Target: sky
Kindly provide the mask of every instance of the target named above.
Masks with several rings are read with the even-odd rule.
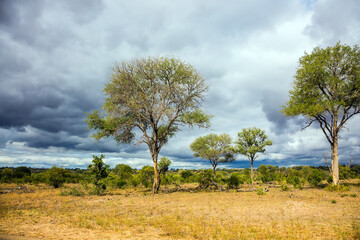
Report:
[[[150,0],[76,0],[0,0],[0,167],[44,167],[85,168],[91,163],[93,155],[105,154],[104,161],[112,167],[121,163],[137,168],[153,164],[146,145],[117,145],[112,138],[95,142],[85,122],[86,113],[101,109],[105,97],[102,90],[109,81],[113,65],[120,62],[151,56],[174,56],[195,67],[210,87],[203,106],[206,112],[213,115],[211,129],[185,128],[176,134],[160,152],[160,156],[165,156],[172,160],[171,168],[210,168],[210,164],[205,160],[194,158],[189,146],[196,138],[211,133],[228,133],[234,140],[241,129],[255,126],[264,130],[274,144],[266,149],[266,154],[255,161],[255,167],[265,163],[278,166],[311,165],[323,165],[323,154],[330,154],[330,145],[316,124],[302,131],[307,121],[301,117],[287,118],[280,112],[281,106],[286,103],[300,57],[318,47],[333,46],[339,41],[350,46],[359,45],[360,35],[360,1],[356,0],[240,0],[217,1],[213,0],[176,0],[172,1]],[[342,132],[339,147],[340,163],[345,164],[351,160],[360,164],[360,115],[351,118]],[[235,162],[228,164],[219,164],[219,168],[238,168],[249,167],[250,163],[246,157],[238,156]]]

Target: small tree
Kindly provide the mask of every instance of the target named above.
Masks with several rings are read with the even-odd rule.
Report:
[[[237,141],[235,141],[235,146],[233,149],[234,152],[239,153],[246,156],[250,161],[251,165],[251,179],[252,185],[254,181],[253,177],[254,175],[253,164],[254,160],[255,160],[265,152],[265,147],[271,145],[272,145],[272,141],[267,139],[268,138],[264,131],[258,128],[254,127],[252,128],[243,129],[242,132],[239,132]]]
[[[13,173],[12,169],[8,168],[4,168],[1,173],[1,181],[5,182],[9,182],[12,177],[13,177]]]
[[[59,168],[55,166],[52,167],[52,168],[47,171],[47,183],[55,188],[59,188],[60,187],[64,184],[66,176],[70,173],[66,170],[62,168]]]
[[[153,193],[157,193],[160,186],[160,176],[158,168],[158,156],[163,145],[184,125],[190,126],[209,127],[211,116],[204,113],[201,108],[201,103],[208,88],[200,75],[191,65],[187,64],[176,58],[152,58],[140,59],[130,62],[123,62],[114,66],[110,84],[106,85],[104,91],[107,97],[103,106],[106,115],[102,116],[97,110],[87,116],[87,121],[89,125],[89,129],[94,129],[98,131],[92,136],[97,140],[113,136],[118,143],[130,144],[136,138],[135,130],[139,130],[138,143],[143,143],[147,144],[154,166],[154,178]]]
[[[300,115],[309,119],[308,125],[302,129],[309,127],[313,122],[317,122],[330,145],[331,149],[331,169],[334,186],[339,184],[339,171],[338,140],[340,131],[343,129],[347,121],[353,116],[360,113],[360,48],[356,45],[352,48],[348,46],[338,43],[334,46],[323,49],[316,47],[311,54],[305,54],[299,61],[299,66],[296,73],[293,90],[289,92],[290,98],[288,102],[283,106],[282,111],[286,116],[295,116]]]
[[[109,172],[109,168],[110,166],[105,164],[103,161],[104,156],[102,153],[100,157],[93,155],[93,159],[92,163],[88,166],[90,177],[92,181],[92,182],[95,186],[95,192],[97,195],[101,195],[106,188],[106,186],[102,181],[102,179],[106,178],[108,176]]]
[[[134,171],[129,165],[123,164],[117,164],[114,169],[113,172],[120,177],[121,180],[128,180],[132,175]]]
[[[146,188],[150,187],[153,183],[154,177],[154,172],[152,167],[150,166],[143,166],[139,173],[139,176],[141,184]]]
[[[219,163],[225,163],[230,162],[235,160],[234,155],[231,149],[231,141],[232,143],[231,137],[227,134],[224,133],[219,135],[215,134],[209,134],[205,136],[197,138],[190,146],[190,148],[194,153],[194,157],[199,157],[203,159],[208,160],[211,164],[213,168],[213,178],[216,179],[216,168]]]

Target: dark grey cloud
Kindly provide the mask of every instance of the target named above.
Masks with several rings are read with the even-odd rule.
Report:
[[[213,132],[220,133],[225,132],[234,137],[242,128],[256,126],[265,129],[275,144],[269,149],[269,155],[259,162],[276,163],[287,165],[310,162],[312,157],[319,158],[319,152],[328,149],[327,142],[315,126],[304,131],[300,131],[304,124],[303,119],[287,119],[279,112],[280,106],[285,103],[297,62],[305,50],[309,50],[337,34],[342,34],[344,40],[354,39],[358,30],[356,12],[347,9],[349,23],[345,30],[338,29],[337,23],[333,22],[327,12],[333,12],[340,3],[331,0],[329,6],[323,1],[316,2],[299,0],[289,1],[230,1],[225,4],[218,1],[141,1],[88,1],[2,0],[0,4],[0,55],[5,57],[0,58],[0,165],[13,164],[48,165],[54,161],[63,166],[87,166],[93,154],[106,153],[108,161],[114,165],[120,161],[138,168],[151,162],[146,145],[117,145],[112,138],[96,142],[90,138],[85,121],[86,113],[100,108],[105,99],[102,90],[110,75],[112,63],[147,56],[178,56],[195,67],[204,77],[211,88],[204,104],[205,111],[215,116],[212,120],[212,128],[208,130],[185,128],[169,141],[160,154],[171,158],[177,168],[206,167],[206,161],[193,158],[189,146],[196,137]],[[359,146],[358,133],[344,132],[344,146]],[[351,147],[341,151],[343,156],[354,156],[346,151],[357,152]],[[239,162],[228,166],[239,166],[248,162],[239,156]],[[352,124],[348,129],[360,129]],[[357,3],[349,0],[351,4],[356,8]]]

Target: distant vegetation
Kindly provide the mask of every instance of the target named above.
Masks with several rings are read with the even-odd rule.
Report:
[[[35,184],[45,183],[56,188],[60,187],[65,183],[79,183],[90,188],[89,194],[103,194],[106,188],[110,190],[128,188],[152,188],[154,179],[154,172],[152,166],[145,166],[138,170],[124,164],[118,164],[114,169],[108,169],[105,165],[101,166],[104,172],[99,175],[90,164],[89,169],[66,169],[55,167],[48,169],[30,168],[26,167],[8,168],[0,168],[0,183]],[[323,166],[315,167],[306,166],[284,167],[280,167],[269,165],[262,165],[254,171],[254,180],[255,184],[267,184],[280,185],[282,189],[286,190],[291,187],[301,189],[304,187],[324,187],[332,182],[331,175],[327,167]],[[201,185],[206,179],[210,179],[225,189],[235,189],[240,187],[244,184],[251,184],[251,172],[249,168],[243,169],[218,169],[215,180],[212,169],[189,170],[174,170],[162,171],[161,180],[165,187],[170,185],[180,187],[185,184],[192,183]],[[360,165],[354,165],[350,166],[340,165],[340,180],[360,178]]]

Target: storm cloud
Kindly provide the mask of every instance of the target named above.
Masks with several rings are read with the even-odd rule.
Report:
[[[340,41],[349,45],[357,44],[360,37],[360,3],[355,0],[337,1],[333,0],[251,1],[174,1],[146,0],[124,1],[101,0],[87,1],[1,0],[0,5],[0,101],[0,166],[44,166],[85,167],[90,163],[92,155],[104,153],[109,164],[125,163],[138,168],[151,163],[147,147],[143,145],[117,145],[111,138],[96,142],[88,136],[92,134],[84,121],[88,112],[100,109],[104,101],[103,89],[109,78],[114,63],[145,56],[177,56],[194,66],[206,80],[210,87],[207,98],[203,105],[206,111],[214,116],[211,129],[183,129],[162,149],[161,155],[171,158],[174,168],[198,168],[207,167],[206,161],[193,158],[189,145],[195,138],[211,132],[228,133],[235,139],[241,128],[257,126],[265,130],[274,143],[256,164],[270,164],[285,166],[308,164],[319,165],[323,152],[330,152],[326,139],[316,125],[301,131],[307,120],[300,118],[287,118],[280,112],[281,106],[286,102],[300,56],[318,46],[328,46]],[[349,131],[343,130],[340,145],[340,161],[345,162],[351,159],[359,162],[360,136],[359,115],[347,123]],[[223,167],[245,167],[248,159],[239,156],[237,161]],[[339,10],[344,14],[336,14]]]

